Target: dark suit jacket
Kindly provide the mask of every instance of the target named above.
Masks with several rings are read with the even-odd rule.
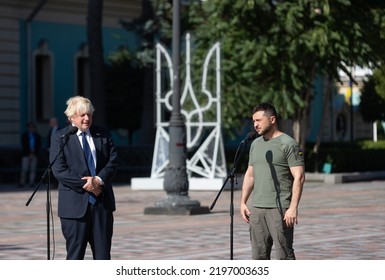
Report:
[[[82,188],[86,181],[80,179],[85,176],[90,176],[82,148],[79,140],[76,134],[64,137],[62,137],[67,131],[70,126],[58,130],[51,140],[50,157],[51,164],[57,155],[59,155],[52,166],[52,172],[59,182],[58,189],[59,194],[58,203],[58,216],[64,218],[80,218],[84,216],[87,210],[89,193]],[[108,130],[99,126],[91,125],[90,132],[95,145],[97,161],[96,174],[104,181],[104,190],[99,199],[107,211],[115,212],[115,200],[113,191],[111,181],[117,170],[117,154],[110,134]],[[62,146],[64,150],[59,154],[59,152]]]
[[[51,143],[51,139],[54,134],[53,132],[55,132],[52,127],[49,131],[48,135],[47,136],[47,147],[49,150]],[[57,131],[61,129],[62,129],[59,125],[56,130]]]

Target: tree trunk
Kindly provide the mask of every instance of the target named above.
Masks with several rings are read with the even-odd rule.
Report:
[[[307,127],[308,113],[307,115],[308,110],[308,106],[305,107],[297,110],[296,116],[297,117],[293,118],[293,122],[292,126],[293,134],[294,139],[298,142],[302,149],[304,149],[306,144]]]
[[[145,145],[148,144],[153,144],[155,140],[155,121],[154,110],[155,110],[154,106],[155,100],[154,102],[155,97],[154,90],[154,77],[153,72],[154,70],[152,66],[150,67],[146,67],[143,72],[144,76],[143,94],[142,101],[142,108],[141,127],[140,125],[141,133],[141,138],[140,143]]]
[[[141,135],[140,144],[153,144],[155,140],[155,125],[154,106],[155,102],[154,75],[154,64],[146,66],[143,71],[144,77],[143,94],[142,103],[142,107],[141,125],[140,127],[141,131]],[[142,0],[142,13],[141,17],[146,21],[152,20],[154,17],[151,1],[147,0]],[[151,44],[155,49],[155,43],[153,38],[154,34],[151,33],[146,35],[145,40]]]
[[[319,154],[320,147],[322,136],[326,113],[329,107],[329,102],[332,91],[332,83],[333,79],[329,76],[329,77],[325,83],[326,83],[326,90],[324,90],[323,99],[323,108],[321,118],[319,131],[317,137],[316,143],[314,144],[313,151],[315,159],[315,164],[314,169],[315,167],[315,172],[318,172],[318,168]]]
[[[312,85],[305,90],[304,89],[303,100],[305,102],[305,106],[303,107],[298,107],[298,108],[295,113],[292,126],[294,139],[298,142],[301,148],[305,151],[307,132],[308,114],[310,110],[310,102],[312,94]],[[311,76],[310,80],[314,82],[315,76],[315,68],[313,68],[311,72]]]
[[[307,130],[308,114],[310,105],[310,101],[312,90],[311,88],[308,88],[304,94],[304,99],[306,106],[297,109],[294,116],[292,125],[293,135],[294,138],[299,144],[304,151],[306,143]]]
[[[95,112],[94,121],[99,124],[106,125],[106,112],[105,89],[105,75],[103,51],[102,24],[103,0],[89,0],[88,5],[87,29],[90,63],[90,98],[95,108]]]

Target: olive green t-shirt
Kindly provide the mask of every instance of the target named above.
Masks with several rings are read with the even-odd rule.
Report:
[[[253,166],[254,186],[251,203],[253,207],[270,208],[288,208],[290,204],[292,189],[293,177],[290,171],[290,167],[304,165],[304,160],[303,153],[299,145],[293,138],[286,134],[283,134],[275,138],[270,139],[266,141],[262,136],[253,141],[250,147],[249,158],[249,165]]]

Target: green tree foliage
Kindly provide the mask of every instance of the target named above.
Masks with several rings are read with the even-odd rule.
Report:
[[[385,66],[382,66],[374,71],[373,76],[373,77],[375,81],[375,88],[376,92],[379,96],[381,99],[385,100]]]
[[[189,31],[193,38],[193,55],[191,63],[194,68],[193,73],[201,73],[204,58],[211,46],[217,42],[221,42],[221,63],[223,102],[222,111],[224,128],[228,131],[238,128],[245,120],[250,118],[252,107],[263,101],[273,102],[283,119],[292,118],[294,136],[303,146],[305,142],[308,112],[313,93],[313,83],[317,75],[323,75],[332,80],[339,80],[338,70],[342,70],[351,77],[350,66],[375,67],[385,61],[385,53],[381,50],[385,42],[385,1],[367,0],[210,0],[207,1],[190,1],[190,5],[182,6],[181,27],[182,34]],[[144,14],[141,18],[126,25],[128,30],[135,30],[144,37],[142,48],[136,56],[143,61],[152,62],[155,43],[159,41],[170,48],[172,20],[172,0],[143,0],[143,4],[150,13]],[[199,75],[193,75],[194,85],[200,85]]]
[[[223,87],[225,96],[224,103],[224,124],[226,128],[235,127],[246,117],[250,117],[250,110],[257,102],[268,101],[274,103],[283,118],[292,118],[294,122],[293,128],[295,137],[304,145],[306,123],[309,105],[313,94],[313,82],[317,74],[326,75],[335,79],[339,78],[337,70],[341,69],[350,75],[349,66],[354,65],[366,67],[385,60],[380,46],[384,44],[383,28],[384,22],[384,3],[377,1],[350,0],[336,0],[332,1],[322,0],[292,0],[280,1],[258,0],[209,0],[192,6],[189,10],[198,56],[203,57],[203,51],[217,41],[221,42],[222,53]],[[200,64],[199,58],[194,63]]]
[[[385,85],[385,76],[383,70],[380,69],[374,72],[374,75],[370,76],[368,80],[364,82],[364,86],[363,86],[360,105],[360,109],[362,116],[364,120],[370,122],[381,121],[385,121]]]

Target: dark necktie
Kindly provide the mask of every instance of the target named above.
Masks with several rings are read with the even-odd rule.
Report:
[[[96,175],[96,171],[94,162],[92,157],[92,153],[90,147],[86,138],[86,132],[82,132],[82,139],[83,149],[87,164],[89,170],[92,177],[93,177]],[[96,198],[94,194],[92,193],[90,193],[89,197],[89,201],[91,204],[95,204],[96,202]]]

